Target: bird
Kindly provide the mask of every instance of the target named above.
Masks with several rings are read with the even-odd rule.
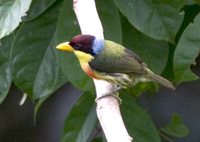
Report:
[[[170,89],[175,90],[175,87],[173,83],[161,76],[156,74],[148,68],[148,67],[136,53],[118,43],[108,40],[101,39],[92,35],[80,34],[73,37],[70,42],[64,42],[57,45],[56,48],[63,51],[73,52],[78,59],[81,67],[86,74],[90,77],[99,80],[103,80],[124,89],[135,85],[139,82],[145,82],[152,81],[162,85],[163,86]]]

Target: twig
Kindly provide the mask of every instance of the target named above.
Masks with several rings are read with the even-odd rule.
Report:
[[[27,98],[27,94],[25,93],[24,93],[19,103],[20,106],[22,106],[25,102]]]
[[[164,139],[169,142],[175,142],[172,140],[160,131],[159,132],[160,136]]]
[[[98,117],[104,133],[108,142],[131,142],[132,140],[127,131],[123,122],[120,111],[118,101],[116,98],[111,96],[102,98],[101,97],[107,94],[110,94],[116,91],[116,87],[109,83],[105,81],[97,80],[94,79],[94,83],[95,85],[97,98],[101,98],[96,101],[97,103],[97,107],[96,109]],[[88,34],[93,35],[100,39],[104,39],[103,32],[102,24],[101,23],[97,12],[94,0],[74,0],[74,10],[78,20],[81,30],[82,34]]]

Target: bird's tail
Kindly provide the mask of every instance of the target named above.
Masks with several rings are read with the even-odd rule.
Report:
[[[158,75],[157,75],[151,71],[149,69],[148,73],[149,72],[148,76],[149,74],[149,79],[158,83],[162,85],[167,88],[174,90],[175,90],[175,87],[173,83],[166,79]]]

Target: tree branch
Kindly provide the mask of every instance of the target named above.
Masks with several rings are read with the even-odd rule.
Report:
[[[115,97],[110,96],[106,97],[101,97],[112,93],[115,92],[116,88],[115,86],[105,81],[99,80],[95,80],[94,78],[94,83],[95,85],[97,98],[98,98],[101,98],[96,101],[97,102],[97,106],[96,110],[97,112],[98,118],[103,129],[105,135],[108,142],[130,142],[133,140],[132,139],[129,135],[125,127],[120,111],[118,101]],[[100,39],[104,39],[103,32],[102,24],[101,23],[97,12],[94,0],[74,0],[74,10],[78,20],[81,30],[82,34],[88,34],[93,35]]]

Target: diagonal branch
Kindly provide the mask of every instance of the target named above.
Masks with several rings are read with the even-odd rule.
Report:
[[[125,127],[120,111],[118,101],[116,98],[111,96],[107,97],[101,98],[102,97],[108,94],[115,92],[116,88],[115,86],[105,81],[98,80],[94,80],[96,91],[97,98],[100,98],[96,102],[97,102],[97,106],[96,110],[97,112],[98,118],[103,129],[105,135],[108,142],[130,142],[133,140],[132,139],[129,135]],[[100,39],[104,39],[103,32],[102,24],[101,23],[96,9],[95,2],[94,0],[74,0],[74,10],[78,20],[81,30],[82,34],[88,34],[93,35]]]

